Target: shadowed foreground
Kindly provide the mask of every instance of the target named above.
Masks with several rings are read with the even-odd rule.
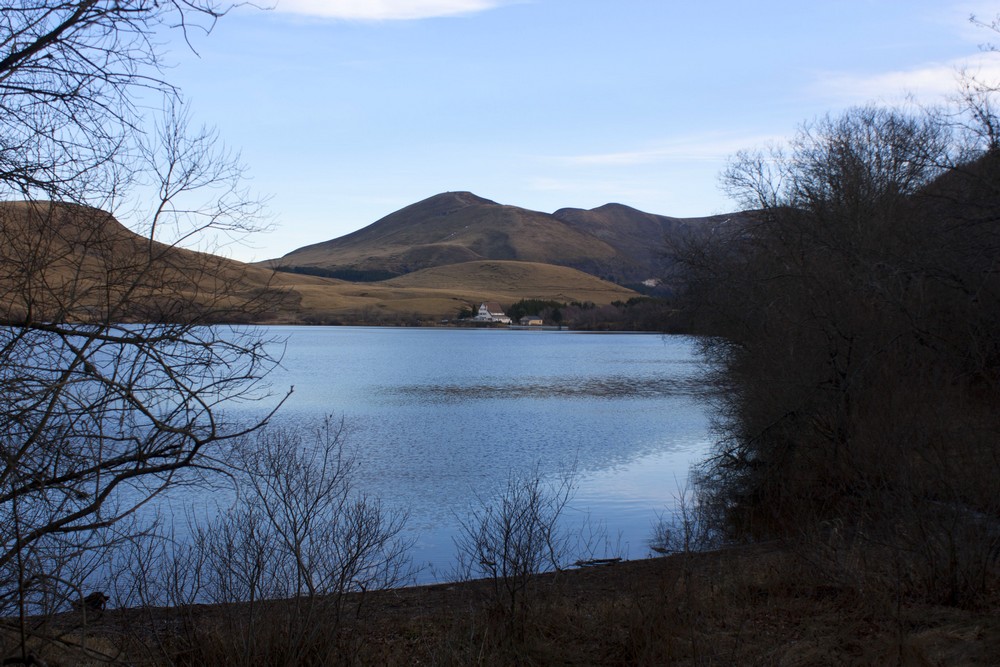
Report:
[[[265,614],[272,622],[260,625],[249,653],[234,652],[228,631],[246,612],[246,606],[107,611],[90,620],[89,658],[79,651],[46,646],[38,652],[50,665],[99,664],[98,654],[132,664],[375,664],[700,665],[729,664],[834,665],[839,664],[990,665],[1000,653],[1000,591],[994,586],[976,606],[960,609],[907,599],[904,581],[836,582],[822,567],[823,550],[815,543],[807,547],[765,545],[623,563],[540,576],[532,581],[523,605],[514,610],[498,607],[490,581],[408,588],[353,596],[342,609],[338,632],[326,633],[310,653],[287,663],[283,645],[290,601],[271,602]],[[65,637],[79,637],[80,611],[57,618]]]

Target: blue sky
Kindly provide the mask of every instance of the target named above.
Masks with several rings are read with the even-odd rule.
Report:
[[[273,10],[238,9],[220,21],[211,35],[194,39],[197,54],[172,46],[169,79],[180,86],[197,121],[216,126],[226,143],[241,151],[256,190],[268,196],[277,230],[227,251],[239,260],[265,259],[354,231],[406,205],[447,190],[467,190],[499,202],[549,212],[564,206],[590,208],[614,201],[654,213],[685,217],[727,212],[735,207],[718,188],[718,176],[732,152],[789,137],[803,121],[869,101],[899,102],[907,93],[925,103],[937,102],[955,88],[956,68],[966,65],[1000,81],[1000,56],[980,52],[980,44],[1000,37],[967,22],[972,12],[986,19],[1000,12],[1000,2],[929,0],[823,0],[787,2],[644,0],[278,0]]]

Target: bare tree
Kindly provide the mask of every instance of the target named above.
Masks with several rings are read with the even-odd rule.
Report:
[[[528,476],[510,475],[504,488],[491,497],[480,498],[469,508],[468,515],[460,520],[460,529],[455,539],[458,575],[462,579],[486,578],[491,584],[491,601],[506,619],[509,631],[519,634],[523,633],[532,580],[538,573],[562,569],[568,556],[570,533],[563,524],[565,510],[572,493],[572,477],[567,477],[554,484],[545,483],[536,471]]]
[[[379,501],[360,494],[354,487],[355,460],[345,448],[342,427],[328,420],[313,431],[271,426],[233,449],[231,459],[237,497],[231,508],[209,521],[195,521],[192,539],[132,545],[124,559],[131,576],[120,576],[134,595],[133,601],[149,610],[168,605],[178,624],[152,618],[147,631],[160,637],[161,651],[172,659],[181,654],[200,664],[286,664],[347,662],[365,633],[345,633],[363,613],[366,593],[401,585],[409,579],[407,543],[401,536],[406,514],[384,508]],[[192,619],[193,603],[215,603],[215,612]]]
[[[215,461],[223,444],[238,441],[267,419],[241,425],[225,419],[223,408],[241,400],[260,400],[269,390],[261,381],[277,360],[264,337],[253,329],[210,327],[213,322],[254,316],[272,306],[276,295],[265,282],[247,284],[245,272],[231,261],[185,249],[218,233],[237,235],[256,229],[262,205],[242,188],[240,158],[225,149],[211,130],[192,130],[177,91],[161,76],[165,62],[157,44],[159,31],[176,27],[188,39],[196,28],[206,32],[232,6],[212,0],[33,0],[0,7],[0,199],[0,223],[0,498],[0,615],[20,615],[18,644],[0,649],[27,661],[29,629],[25,618],[41,599],[56,607],[69,596],[85,597],[84,580],[95,553],[128,536],[115,531],[165,489]],[[146,117],[149,106],[164,109],[160,119]]]
[[[207,32],[234,5],[214,0],[31,0],[0,7],[0,182],[5,190],[26,196],[91,201],[121,188],[134,171],[134,148],[143,141],[146,127],[138,100],[141,95],[145,106],[178,93],[160,73],[166,62],[158,44],[158,33],[165,28],[178,28],[188,40],[194,31]]]
[[[996,266],[1000,250],[1000,197],[992,93],[983,87],[961,97],[959,106],[932,112],[863,107],[805,125],[786,149],[739,153],[724,175],[724,183],[737,200],[755,209],[748,222],[722,227],[704,243],[685,252],[690,306],[702,313],[702,328],[714,334],[705,347],[716,365],[721,442],[701,477],[706,509],[735,537],[796,536],[847,522],[851,534],[875,535],[911,561],[918,552],[934,563],[920,579],[952,601],[967,600],[984,586],[981,573],[996,563],[998,509],[992,480],[999,470],[993,442],[1000,430],[995,411],[1000,363],[1000,288]],[[964,538],[974,532],[982,537],[976,544]]]

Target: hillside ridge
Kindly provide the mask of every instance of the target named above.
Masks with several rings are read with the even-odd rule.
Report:
[[[607,304],[636,296],[632,291],[571,268],[545,263],[504,260],[482,260],[470,250],[468,261],[446,263],[390,280],[348,281],[245,264],[235,260],[154,241],[125,227],[109,212],[65,204],[0,202],[0,302],[0,320],[14,323],[38,318],[55,321],[174,321],[284,323],[418,323],[454,318],[458,312],[488,300],[510,304],[525,298]],[[498,206],[465,193],[429,202],[442,216],[465,207]],[[420,252],[433,252],[427,245]]]
[[[561,208],[551,214],[496,202],[467,191],[456,191],[437,194],[400,209],[353,233],[300,248],[262,264],[272,268],[337,277],[370,275],[372,280],[386,279],[429,268],[482,260],[526,261],[568,267],[628,287],[661,280],[668,272],[672,262],[667,252],[672,243],[709,231],[713,226],[734,215],[678,218],[648,213],[623,204],[609,203],[593,209]]]

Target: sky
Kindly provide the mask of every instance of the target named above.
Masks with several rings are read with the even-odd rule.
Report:
[[[1000,81],[1000,55],[980,48],[1000,35],[969,23],[970,13],[986,20],[1000,13],[1000,0],[815,0],[811,1],[683,0],[275,0],[272,10],[240,8],[221,19],[208,36],[193,36],[194,52],[179,43],[167,44],[174,65],[166,77],[180,87],[195,120],[216,127],[226,144],[240,151],[255,191],[267,197],[275,230],[226,249],[225,254],[246,261],[274,258],[300,247],[345,235],[403,207],[441,192],[465,190],[498,202],[548,212],[564,207],[593,208],[613,201],[664,216],[691,217],[730,212],[737,207],[719,188],[719,175],[734,152],[788,139],[803,122],[864,103],[939,102],[956,89],[957,69],[965,67]]]

